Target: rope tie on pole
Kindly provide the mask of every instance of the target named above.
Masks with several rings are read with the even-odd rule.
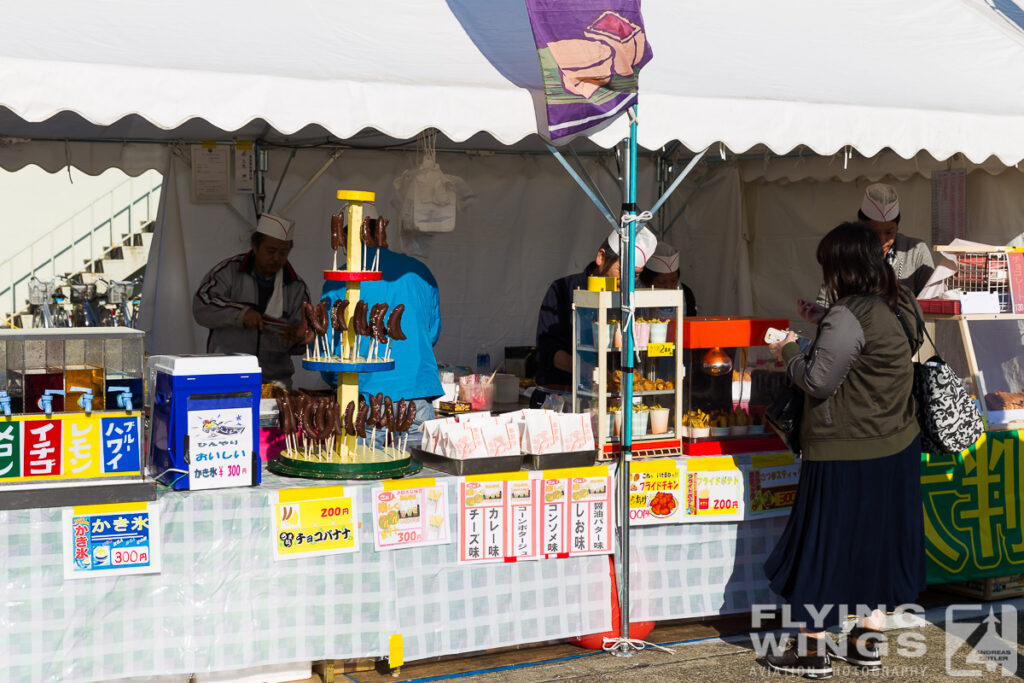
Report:
[[[653,214],[649,211],[644,211],[638,214],[623,213],[620,220],[620,233],[628,246],[628,231],[626,228],[630,222],[636,222],[641,228],[653,218]],[[636,309],[635,301],[631,299],[628,307],[625,321],[622,329],[629,329],[633,342],[632,347],[634,356],[637,362],[641,362],[641,356],[636,343],[635,308]]]
[[[633,639],[617,637],[616,638],[604,637],[602,646],[603,650],[609,652],[613,650],[620,649],[632,650],[634,652],[638,652],[646,648],[653,648],[667,653],[674,654],[675,650],[639,639]]]

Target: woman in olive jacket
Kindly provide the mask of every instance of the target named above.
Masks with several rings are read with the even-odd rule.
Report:
[[[832,676],[832,656],[864,669],[882,666],[878,650],[885,609],[913,602],[925,585],[924,527],[920,487],[920,439],[912,394],[913,358],[923,339],[923,323],[916,300],[908,290],[900,286],[882,254],[882,247],[875,233],[863,223],[844,223],[827,234],[819,244],[817,254],[826,286],[836,301],[819,323],[816,339],[806,353],[801,352],[793,333],[770,347],[773,354],[785,363],[788,377],[806,393],[801,432],[802,464],[797,494],[788,524],[765,566],[773,591],[787,600],[794,621],[806,624],[792,649],[766,658],[770,669],[815,678]],[[862,617],[848,638],[826,648],[825,632],[854,611]],[[896,314],[908,322],[908,335]]]

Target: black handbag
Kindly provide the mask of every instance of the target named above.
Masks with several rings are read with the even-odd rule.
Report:
[[[779,436],[789,450],[798,456],[801,451],[800,435],[804,405],[804,391],[787,379],[787,382],[776,391],[771,403],[767,406],[764,416],[765,420]]]
[[[921,433],[922,452],[940,455],[955,454],[967,449],[979,439],[984,431],[984,423],[976,401],[972,398],[955,372],[937,354],[924,363],[914,363],[913,395],[916,402],[916,411]],[[908,324],[901,312],[897,310],[896,315],[900,321],[908,340],[913,345]],[[918,316],[917,321],[931,344],[935,346]]]

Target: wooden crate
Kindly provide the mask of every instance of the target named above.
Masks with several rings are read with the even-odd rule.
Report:
[[[973,580],[942,585],[943,590],[974,599],[985,601],[999,600],[1024,596],[1024,573],[1007,576]]]

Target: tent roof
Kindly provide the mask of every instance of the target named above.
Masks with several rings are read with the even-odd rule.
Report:
[[[21,3],[5,15],[0,57],[0,136],[176,139],[194,137],[332,136],[345,141],[371,128],[393,139],[409,139],[428,127],[439,128],[449,139],[462,142],[483,131],[507,146],[537,131],[539,70],[523,0],[378,0],[368,3],[304,0],[285,6],[271,0],[238,3],[183,0],[173,5],[106,0],[102,5],[56,0],[46,3]],[[1011,0],[863,0],[854,4],[793,0],[782,5],[755,0],[645,0],[644,15],[655,56],[641,76],[640,145],[652,150],[677,139],[692,151],[720,141],[737,153],[761,144],[782,153],[802,144],[824,155],[849,145],[870,157],[887,146],[906,159],[923,150],[942,160],[959,151],[977,163],[993,155],[1010,166],[1024,158],[1024,12]],[[610,146],[626,133],[624,118],[590,137],[597,145]],[[120,136],[96,128],[113,124],[123,132]]]

